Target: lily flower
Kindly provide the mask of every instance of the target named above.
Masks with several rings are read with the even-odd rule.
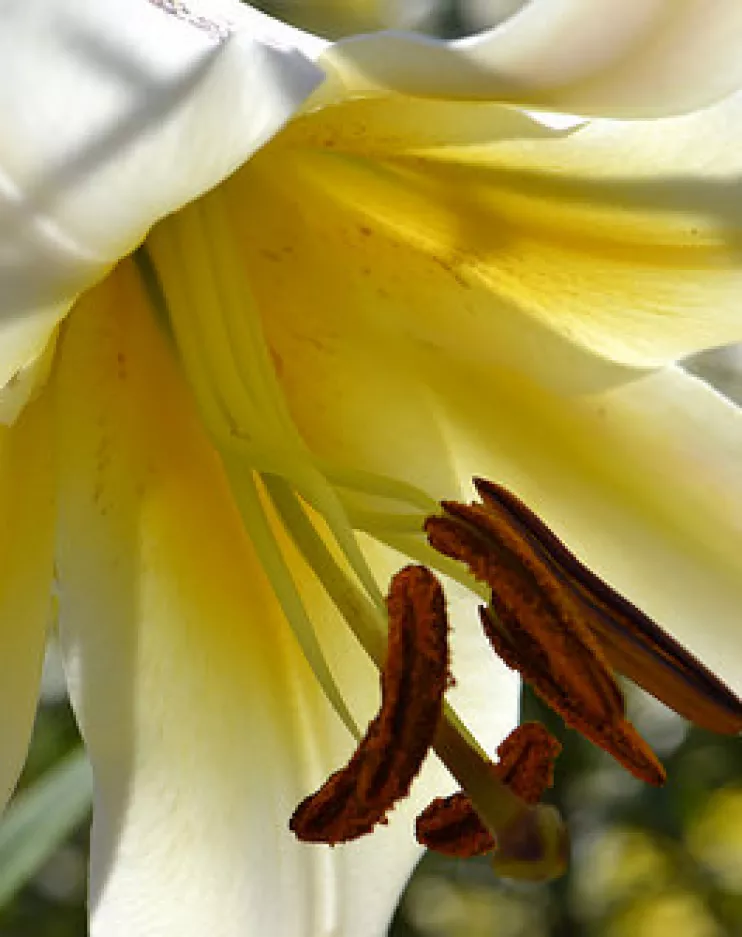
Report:
[[[93,935],[176,934],[374,935],[382,932],[419,849],[411,833],[417,811],[452,781],[432,760],[384,829],[334,850],[298,843],[287,825],[296,805],[346,758],[375,708],[387,638],[386,589],[391,574],[408,559],[458,575],[427,544],[421,528],[440,500],[464,495],[472,475],[487,476],[517,493],[588,566],[666,627],[734,688],[741,684],[736,654],[742,582],[741,412],[673,362],[692,351],[742,338],[739,204],[742,11],[737,1],[535,0],[497,29],[453,44],[402,33],[381,33],[330,44],[237,3],[144,0],[9,0],[2,5],[0,115],[0,390],[3,552],[0,580],[2,793],[7,798],[22,766],[32,721],[53,593],[70,695],[96,777],[89,885]],[[491,753],[517,724],[517,682],[484,647],[467,592],[448,589],[457,684],[440,733],[455,774],[477,745]],[[598,118],[565,132],[530,114],[540,108]]]

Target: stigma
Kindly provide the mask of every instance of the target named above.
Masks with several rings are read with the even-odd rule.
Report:
[[[463,565],[489,592],[489,603],[479,608],[482,627],[493,652],[524,679],[569,726],[609,753],[633,775],[657,787],[667,779],[663,765],[626,717],[624,697],[615,674],[620,671],[684,717],[721,734],[742,732],[742,701],[657,624],[582,564],[543,522],[513,494],[489,481],[474,479],[480,503],[442,502],[440,513],[428,517],[423,526],[432,548]],[[301,803],[289,823],[299,840],[335,845],[368,833],[407,795],[430,750],[435,751],[461,786],[461,792],[434,800],[417,819],[415,834],[421,844],[450,856],[491,855],[494,868],[503,876],[543,881],[557,876],[567,867],[568,833],[556,810],[540,802],[551,784],[561,745],[538,723],[521,725],[499,745],[495,761],[482,751],[448,709],[444,697],[453,680],[448,647],[449,626],[442,587],[432,572],[424,566],[409,566],[394,576],[387,600],[388,647],[381,675],[381,707],[347,765]]]

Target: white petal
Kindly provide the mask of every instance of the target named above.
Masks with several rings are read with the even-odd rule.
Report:
[[[51,614],[50,592],[53,569],[53,459],[49,399],[42,399],[32,404],[13,428],[0,430],[0,621],[0,737],[2,741],[2,757],[0,761],[0,808],[4,805],[12,791],[24,762],[36,709],[47,628]]]
[[[99,278],[112,262],[135,247],[154,222],[221,181],[283,125],[322,78],[321,72],[278,31],[275,37],[266,32],[267,17],[256,22],[250,17],[233,26],[174,12],[178,5],[122,0],[29,0],[23,3],[5,0],[0,3],[0,68],[0,118],[4,130],[0,150],[0,387],[44,349],[52,328],[77,293]]]
[[[334,850],[297,844],[286,825],[295,805],[348,757],[354,745],[317,687],[283,619],[234,506],[218,459],[206,440],[164,342],[144,303],[132,264],[127,262],[84,300],[71,317],[59,351],[60,527],[58,550],[62,635],[73,701],[94,766],[96,789],[92,853],[92,932],[95,937],[205,935],[219,922],[220,937],[266,932],[277,937],[381,935],[403,882],[419,852],[413,840],[412,801],[395,811],[389,828],[358,843]],[[337,659],[343,654],[344,683],[355,714],[368,720],[376,708],[377,675],[336,621],[328,620],[326,633]]]
[[[556,110],[612,116],[645,116],[681,112],[708,104],[737,89],[742,81],[742,6],[733,0],[622,0],[532,0],[501,25],[473,37],[448,43],[400,32],[344,40],[330,51],[325,60],[336,65],[347,84],[358,92],[386,88],[414,95],[505,100]]]

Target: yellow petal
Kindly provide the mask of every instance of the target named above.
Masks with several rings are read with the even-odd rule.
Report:
[[[738,150],[719,146],[734,108],[707,112],[707,118],[662,120],[655,131],[647,124],[601,125],[559,137],[519,115],[492,108],[486,112],[502,139],[488,146],[435,146],[433,121],[423,130],[410,104],[396,106],[365,103],[322,114],[294,125],[229,182],[233,221],[281,378],[300,424],[320,452],[330,446],[341,460],[352,461],[354,451],[368,451],[363,434],[375,436],[371,465],[390,474],[389,460],[408,468],[418,481],[440,482],[448,470],[445,453],[435,462],[420,456],[419,435],[436,432],[434,418],[426,417],[426,391],[415,385],[407,361],[428,346],[441,351],[441,368],[448,360],[511,371],[561,392],[595,390],[633,377],[621,365],[654,366],[696,349],[742,337],[738,301],[742,279],[735,234],[740,228],[733,199],[723,196],[734,174]],[[335,421],[343,410],[361,412],[354,399],[377,402],[362,419]],[[672,140],[682,152],[681,181],[672,181]],[[619,160],[627,180],[624,187],[612,179]],[[412,142],[406,150],[402,127],[408,115]],[[310,397],[305,392],[306,373],[315,374]],[[445,120],[452,123],[456,105],[447,105]],[[464,109],[465,127],[472,127],[471,109]],[[390,116],[388,137],[383,137],[384,116]],[[705,157],[692,140],[704,140]]]
[[[710,6],[705,0],[542,0],[531,0],[500,26],[466,39],[448,43],[418,36],[394,33],[358,37],[336,44],[321,60],[322,66],[335,68],[346,86],[359,94],[385,89],[422,96],[513,101],[522,106],[539,106],[554,110],[605,116],[646,116],[682,112],[711,103],[738,88],[742,79],[742,59],[738,56],[742,34],[742,10],[736,0],[717,0]]]
[[[56,343],[56,329],[54,325],[59,317],[59,310],[39,310],[32,318],[16,320],[2,331],[2,361],[0,367],[5,366],[7,370],[7,380],[0,388],[0,425],[9,426],[13,424],[29,400],[42,389],[48,377],[53,360]]]
[[[132,263],[125,262],[73,312],[61,344],[57,377],[61,458],[58,556],[61,604],[60,627],[74,705],[94,765],[96,785],[92,847],[92,934],[116,937],[134,933],[202,935],[212,932],[216,920],[223,937],[267,930],[281,937],[378,934],[383,929],[406,875],[419,852],[411,838],[411,803],[396,813],[388,830],[335,852],[296,843],[286,824],[296,804],[349,756],[354,743],[321,693],[282,615],[235,506],[221,464],[205,436],[166,342],[152,318]],[[348,702],[359,720],[373,716],[378,683],[374,670],[339,624],[331,618],[321,623],[348,692]]]
[[[13,429],[0,429],[0,601],[0,660],[2,668],[0,679],[0,735],[3,745],[0,775],[0,806],[4,805],[13,789],[25,758],[35,713],[47,629],[51,616],[51,589],[53,570],[53,524],[54,518],[53,447],[50,419],[51,411],[48,396],[31,404]]]

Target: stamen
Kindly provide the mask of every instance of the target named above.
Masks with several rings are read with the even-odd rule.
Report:
[[[548,655],[528,646],[516,629],[518,625],[509,615],[508,610],[497,604],[497,619],[486,609],[480,609],[480,615],[485,632],[493,648],[507,666],[516,671],[532,686],[539,697],[561,716],[564,722],[610,754],[637,778],[655,786],[662,786],[666,779],[664,768],[646,743],[624,716],[624,701],[621,693],[620,704],[610,711],[590,710],[588,694],[581,689],[580,678],[589,686],[596,666],[588,650],[574,655],[575,676],[569,689],[558,683],[549,668]],[[510,623],[507,639],[503,639],[504,630],[499,625],[503,619]],[[549,641],[551,635],[546,635],[543,641]]]
[[[548,731],[542,724],[535,722],[521,724],[500,745],[497,750],[499,760],[495,767],[496,773],[519,797],[530,804],[538,803],[547,789],[553,787],[554,775],[554,764],[563,747]]]
[[[582,564],[543,522],[514,495],[502,487],[481,479],[474,479],[477,491],[491,512],[503,514],[529,539],[534,550],[547,557],[553,571],[572,591],[574,599],[582,604],[586,622],[613,668],[628,677],[682,716],[697,725],[718,733],[737,734],[742,731],[742,701],[721,681],[671,636],[635,606]]]
[[[333,844],[354,839],[372,830],[377,823],[384,822],[386,815],[396,802],[407,795],[411,784],[432,744],[441,715],[443,695],[448,682],[448,626],[442,589],[433,575],[426,568],[410,566],[401,571],[393,578],[388,599],[389,639],[386,662],[381,677],[382,702],[380,710],[346,767],[332,775],[320,789],[301,803],[291,818],[290,827],[300,840]]]
[[[499,762],[491,766],[492,776],[501,780],[526,803],[535,804],[539,802],[545,790],[552,786],[554,762],[562,748],[559,743],[540,723],[526,723],[515,729],[498,747]],[[436,799],[419,815],[416,826],[416,838],[421,844],[449,856],[468,858],[493,852],[497,847],[496,839],[481,820],[470,798],[463,791],[447,797]]]
[[[478,816],[497,843],[498,849],[492,861],[498,874],[531,881],[547,881],[560,876],[565,870],[568,852],[568,832],[558,812],[553,808],[543,804],[529,805],[512,791],[497,775],[491,762],[467,736],[466,732],[461,732],[444,717],[439,725],[435,741],[435,751],[470,798]]]
[[[422,845],[447,856],[459,858],[468,858],[484,855],[493,852],[496,847],[495,839],[480,819],[468,795],[461,791],[447,797],[434,799],[417,818],[415,831],[417,841]]]
[[[666,780],[661,764],[625,718],[623,696],[602,649],[587,623],[584,603],[577,601],[570,587],[555,570],[541,542],[538,550],[507,512],[493,510],[490,504],[469,506],[444,501],[445,516],[428,518],[425,528],[431,545],[447,556],[465,562],[475,577],[487,583],[492,590],[491,611],[482,612],[482,621],[493,648],[508,666],[519,671],[538,693],[570,725],[604,748],[639,778],[658,786]]]

